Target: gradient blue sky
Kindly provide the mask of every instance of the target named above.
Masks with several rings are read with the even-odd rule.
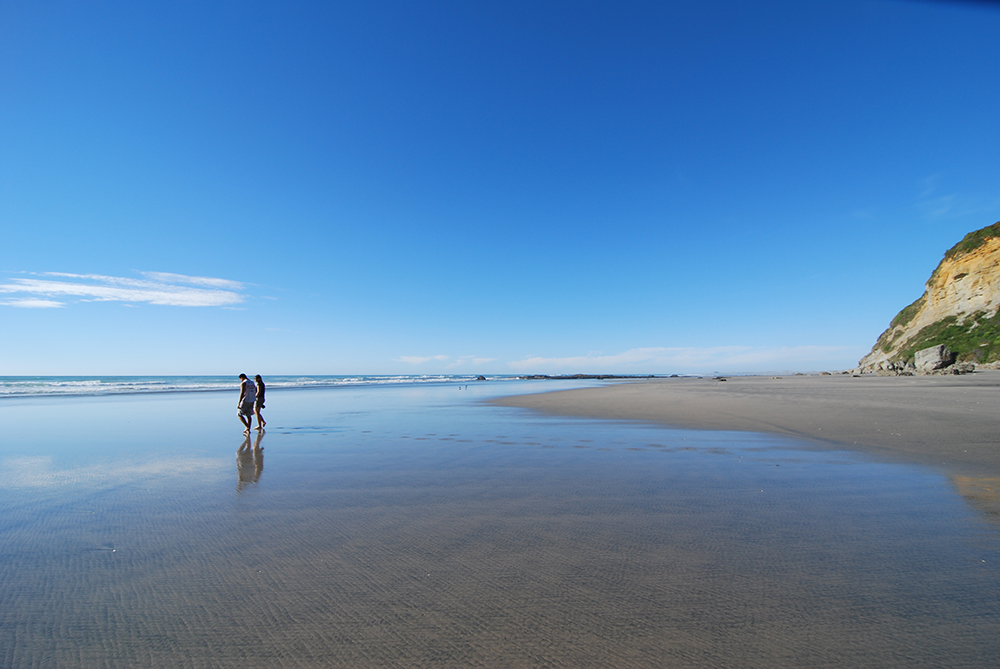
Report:
[[[1000,10],[988,4],[877,0],[761,2],[60,2],[4,0],[0,16],[0,375],[28,374],[648,373],[841,369],[854,366],[899,309],[918,297],[944,251],[968,232],[1000,220]]]

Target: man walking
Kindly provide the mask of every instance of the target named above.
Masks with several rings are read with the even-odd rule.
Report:
[[[246,374],[240,374],[241,388],[238,404],[238,417],[245,427],[245,434],[249,434],[252,426],[252,420],[254,413],[254,405],[256,397],[256,388],[253,382],[249,380]]]

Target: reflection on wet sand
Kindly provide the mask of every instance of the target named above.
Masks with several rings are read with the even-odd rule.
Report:
[[[250,436],[246,435],[236,454],[238,480],[237,491],[240,491],[249,484],[258,482],[263,469],[263,448],[261,444],[264,435],[264,431],[259,431],[252,445]]]
[[[975,509],[985,515],[986,519],[995,523],[1000,523],[1000,477],[981,478],[962,476],[952,476],[952,481],[960,495]]]

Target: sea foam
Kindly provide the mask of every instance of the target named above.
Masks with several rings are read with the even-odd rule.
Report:
[[[155,393],[233,391],[239,388],[238,377],[234,376],[70,376],[0,377],[0,397],[89,396]],[[478,375],[333,375],[329,376],[269,376],[264,378],[268,389],[289,388],[326,388],[344,386],[369,386],[435,384],[460,384],[475,381]],[[492,375],[484,378],[494,381],[515,379],[514,376]]]

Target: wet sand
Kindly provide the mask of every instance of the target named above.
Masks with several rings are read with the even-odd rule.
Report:
[[[836,449],[844,446],[894,460],[938,467],[952,475],[980,478],[1000,477],[1000,371],[988,370],[965,376],[888,377],[839,375],[825,376],[727,377],[725,381],[709,378],[677,378],[623,383],[601,387],[499,398],[496,405],[523,407],[557,415],[650,421],[691,429],[765,432],[788,436]]]
[[[245,442],[230,399],[216,394],[0,402],[0,626],[0,667],[805,667],[936,666],[993,668],[1000,653],[1000,535],[932,468],[890,463],[773,434],[694,431],[631,422],[552,416],[487,403],[498,395],[531,392],[537,383],[269,393],[267,434]],[[149,428],[163,414],[176,417],[169,431]]]

